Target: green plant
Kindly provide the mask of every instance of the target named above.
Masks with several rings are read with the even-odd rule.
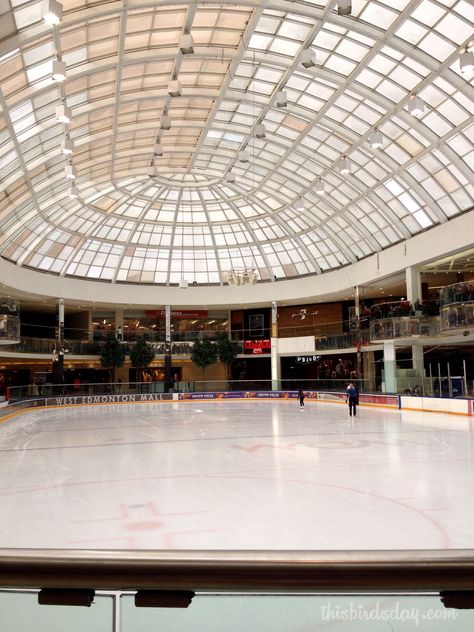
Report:
[[[240,350],[239,344],[230,340],[227,334],[223,334],[218,337],[217,343],[217,351],[220,362],[224,363],[226,366],[227,379],[231,378],[230,377],[230,368],[232,363],[237,356]]]
[[[136,340],[130,349],[130,360],[133,367],[135,368],[141,381],[143,376],[142,373],[144,368],[148,367],[155,357],[154,347],[149,343],[148,343],[144,337],[141,337],[136,339]]]
[[[205,379],[205,371],[208,366],[217,362],[218,356],[217,346],[211,343],[208,339],[194,341],[191,357],[192,362],[197,366],[203,369],[203,379]]]
[[[101,366],[109,370],[110,378],[110,382],[114,381],[115,369],[123,366],[125,359],[125,350],[121,344],[115,339],[110,339],[105,342],[101,348],[100,353],[100,358]]]

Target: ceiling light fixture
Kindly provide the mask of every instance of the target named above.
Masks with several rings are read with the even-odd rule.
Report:
[[[414,94],[410,96],[407,106],[408,112],[414,116],[418,116],[422,114],[425,110],[425,106],[422,100]]]
[[[244,267],[237,267],[223,273],[224,281],[228,283],[229,286],[236,287],[241,287],[245,285],[252,285],[257,283],[258,278],[258,274],[256,268]]]
[[[474,71],[474,52],[466,50],[461,54],[459,59],[460,63],[460,70],[463,75],[468,74]]]
[[[67,164],[69,165],[66,165],[64,173],[66,178],[69,179],[73,180],[75,179],[77,174],[76,169],[72,164]]]
[[[56,107],[56,119],[60,122],[64,124],[69,124],[71,121],[72,117],[72,113],[70,108],[65,105],[64,103]]]
[[[194,53],[194,44],[193,39],[191,34],[183,34],[181,37],[179,47],[181,51],[182,54],[190,54]]]
[[[278,108],[283,108],[287,107],[287,95],[286,91],[277,91],[276,96],[276,104]]]
[[[148,167],[147,171],[147,175],[150,177],[154,177],[156,176],[156,172],[154,164],[153,163]]]
[[[349,174],[351,171],[351,167],[352,167],[350,158],[348,156],[344,155],[341,160],[340,167],[340,173],[343,174]]]
[[[181,96],[182,91],[182,87],[180,81],[178,80],[173,80],[169,82],[168,87],[168,94],[172,97],[176,97]]]
[[[41,5],[41,12],[42,18],[46,24],[51,25],[56,25],[60,23],[62,18],[63,10],[63,5],[55,0],[44,0]]]
[[[63,82],[66,78],[66,67],[65,63],[58,59],[54,59],[52,62],[52,80],[59,82]]]
[[[68,155],[72,154],[74,149],[74,142],[67,136],[63,141],[61,145],[61,150],[63,154]]]
[[[338,7],[337,9],[338,15],[350,15],[352,11],[352,1],[350,0],[339,0],[338,3]]]
[[[266,135],[266,131],[264,125],[262,124],[257,124],[255,127],[255,132],[254,130],[255,136],[256,138],[260,139],[264,139]]]
[[[319,177],[316,184],[316,193],[320,195],[323,195],[325,192],[325,185],[321,177]]]
[[[295,206],[298,211],[302,212],[305,210],[305,206],[304,199],[300,196],[297,201]]]
[[[302,51],[301,57],[300,61],[303,66],[303,67],[308,68],[315,66],[316,66],[316,59],[313,51],[309,48]]]
[[[244,163],[248,163],[249,161],[249,155],[247,151],[243,150],[239,152],[238,157],[238,161]]]
[[[69,197],[72,198],[76,198],[80,195],[79,194],[77,187],[74,185],[72,185],[69,191]]]
[[[381,148],[383,145],[383,136],[381,132],[377,129],[376,129],[368,136],[368,141],[372,148]]]
[[[161,143],[157,142],[154,145],[154,156],[159,156],[157,157],[163,156],[163,148]]]
[[[236,179],[236,178],[235,174],[231,171],[229,171],[225,176],[225,180],[229,183],[235,183]]]

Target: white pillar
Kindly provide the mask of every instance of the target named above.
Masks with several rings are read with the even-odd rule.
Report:
[[[424,377],[424,360],[423,345],[412,345],[412,366],[418,376]]]
[[[384,354],[384,385],[383,390],[384,392],[395,393],[397,392],[396,363],[396,350],[393,342],[384,342],[383,348]]]
[[[405,269],[406,278],[406,287],[407,299],[413,306],[417,299],[421,301],[421,279],[420,274],[416,267],[409,267]]]
[[[277,320],[278,316],[277,307],[277,302],[273,300],[271,311],[271,368],[272,390],[278,390],[280,385],[279,384],[281,375],[280,372],[280,365],[278,353],[278,325]]]
[[[123,336],[124,314],[124,310],[122,309],[119,309],[115,310],[115,324],[116,336],[117,340],[122,341],[123,341],[124,336]]]

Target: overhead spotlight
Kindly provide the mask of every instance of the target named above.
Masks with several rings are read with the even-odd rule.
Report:
[[[302,51],[301,57],[300,61],[303,66],[303,67],[308,68],[315,66],[316,66],[316,59],[312,49],[309,48]]]
[[[423,102],[419,97],[415,95],[411,95],[408,102],[407,107],[408,111],[414,116],[419,116],[424,112],[425,106]]]
[[[167,115],[162,115],[160,122],[160,128],[164,130],[169,130],[171,127],[171,120],[169,116]]]
[[[297,211],[303,212],[305,210],[305,206],[304,199],[301,197],[299,197],[297,201],[295,206]]]
[[[339,0],[338,4],[338,8],[337,10],[339,15],[350,15],[352,11],[352,1],[350,0]]]
[[[320,195],[323,195],[325,192],[325,185],[321,178],[318,178],[316,185],[316,193]]]
[[[238,155],[238,161],[244,163],[248,163],[249,161],[249,157],[248,152],[243,150],[244,151],[240,151]]]
[[[287,107],[287,95],[286,91],[278,91],[276,97],[276,103],[278,108],[283,108]]]
[[[188,280],[181,278],[179,282],[179,288],[182,289],[187,289],[189,284]]]
[[[460,70],[462,74],[468,74],[474,71],[474,52],[465,50],[460,56]]]
[[[61,150],[63,154],[68,155],[72,154],[74,149],[74,142],[68,137],[66,137],[63,141],[61,145]]]
[[[181,96],[182,90],[181,84],[179,80],[173,80],[169,82],[168,87],[168,94],[172,97],[176,97]]]
[[[154,177],[156,176],[156,172],[155,167],[156,166],[152,165],[148,167],[147,171],[147,175],[150,177]]]
[[[229,171],[225,176],[225,178],[226,182],[231,183],[235,183],[236,179],[236,178],[235,174],[231,171]]]
[[[256,138],[261,139],[265,138],[266,134],[266,132],[265,128],[263,124],[257,124],[255,127],[255,134]]]
[[[80,195],[79,194],[77,187],[74,185],[72,185],[69,191],[69,197],[72,198],[76,198]]]
[[[64,104],[62,104],[56,107],[56,119],[60,122],[65,124],[69,124],[72,118],[72,116],[71,109],[67,106]]]
[[[41,12],[42,18],[46,24],[51,25],[56,25],[60,23],[62,18],[63,9],[63,5],[55,0],[44,0],[41,5]]]
[[[61,82],[66,79],[66,67],[65,63],[60,60],[56,59],[52,61],[52,78],[54,81]]]
[[[190,54],[194,53],[194,44],[193,39],[191,34],[183,34],[181,37],[179,45],[180,51],[181,49],[182,54]]]
[[[340,173],[343,174],[349,174],[351,171],[351,161],[349,157],[344,155],[341,160],[340,167]]]
[[[154,155],[157,156],[163,156],[163,148],[161,143],[155,143],[154,146]]]
[[[67,165],[66,165],[64,173],[66,178],[69,179],[73,180],[75,179],[77,174],[76,169],[73,165],[69,164]]]
[[[368,137],[368,141],[372,148],[381,148],[383,145],[383,136],[381,132],[379,130],[375,129]]]

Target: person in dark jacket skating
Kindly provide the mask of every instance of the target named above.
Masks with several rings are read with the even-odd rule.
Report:
[[[349,415],[356,417],[356,408],[358,401],[358,393],[357,389],[351,381],[347,386],[346,393],[346,401],[349,406]]]

